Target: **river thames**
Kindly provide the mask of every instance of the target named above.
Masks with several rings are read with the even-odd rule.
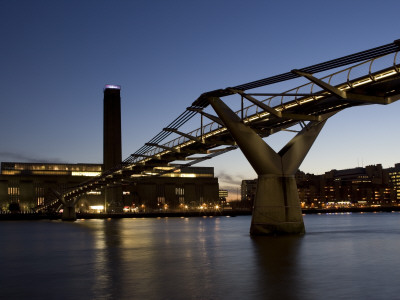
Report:
[[[79,220],[75,222],[50,221],[0,221],[0,275],[0,299],[400,299],[400,212],[387,213],[368,213],[305,215],[304,219],[307,233],[300,237],[261,237],[253,238],[249,237],[250,216],[230,217],[211,217],[140,219]]]

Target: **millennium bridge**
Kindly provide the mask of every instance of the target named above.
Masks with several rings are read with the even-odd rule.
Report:
[[[371,104],[388,105],[400,99],[400,39],[388,44],[307,67],[292,70],[288,72],[243,84],[211,91],[203,93],[174,120],[147,143],[116,166],[104,171],[101,176],[93,178],[59,194],[56,201],[63,202],[65,219],[73,218],[75,213],[74,206],[78,198],[89,191],[127,184],[148,176],[160,176],[214,157],[239,148],[245,156],[258,175],[258,186],[254,203],[250,231],[252,235],[285,234],[301,234],[305,232],[298,193],[294,175],[326,122],[333,115],[347,108]],[[280,131],[294,131],[294,137],[277,153],[262,139]],[[239,103],[241,109],[234,111],[229,107]],[[282,86],[292,86],[282,91]]]

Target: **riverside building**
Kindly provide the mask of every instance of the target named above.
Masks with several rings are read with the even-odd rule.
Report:
[[[1,162],[0,185],[0,208],[4,211],[6,211],[10,203],[19,203],[22,211],[30,211],[35,208],[45,205],[50,199],[54,199],[56,191],[61,192],[90,178],[101,174],[102,168],[102,164],[70,164],[48,163],[32,163],[10,162]],[[86,195],[84,200],[90,203],[96,203],[100,202],[99,193],[93,193]]]
[[[22,211],[29,211],[49,203],[54,197],[55,191],[61,192],[102,173],[102,164],[66,164],[2,162],[0,177],[0,207],[2,211],[6,211],[11,203],[19,203]],[[125,208],[151,211],[157,209],[179,209],[183,206],[194,207],[204,204],[216,204],[218,200],[218,178],[214,178],[214,167],[188,167],[157,177],[147,177],[142,179],[134,180],[128,185],[121,187],[121,198],[122,204]],[[87,193],[81,197],[77,205],[78,210],[84,212],[91,212],[104,211],[104,207],[111,204],[106,202],[106,192],[102,190],[95,190]]]
[[[396,164],[393,168],[384,169],[381,164],[341,170],[331,170],[322,175],[306,174],[304,172],[298,171],[295,176],[300,200],[302,208],[328,208],[351,207],[397,206],[400,205],[400,164]],[[242,201],[249,202],[253,201],[257,185],[257,180],[242,180]]]

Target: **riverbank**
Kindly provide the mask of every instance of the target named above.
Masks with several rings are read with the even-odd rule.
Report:
[[[251,215],[252,211],[243,209],[241,210],[208,211],[201,211],[165,212],[150,212],[128,213],[111,213],[107,214],[97,213],[77,213],[77,219],[108,219],[131,218],[168,218],[197,217],[203,217],[226,216],[233,217],[247,215]],[[378,212],[385,212],[400,211],[400,206],[394,206],[392,207],[380,207],[352,208],[321,209],[302,209],[303,214],[320,214],[343,213],[355,213]],[[43,220],[47,219],[52,220],[57,220],[61,219],[61,214],[30,213],[4,213],[0,215],[0,221],[5,220]]]
[[[224,216],[228,216],[232,217],[244,215],[252,215],[250,210],[228,210],[226,211],[203,211],[199,212],[197,211],[189,212],[191,211],[179,212],[154,212],[124,213],[76,213],[77,219],[110,219],[129,218],[164,218],[169,217],[173,218],[186,217],[201,217]],[[40,220],[47,219],[54,220],[61,219],[61,214],[28,213],[7,213],[5,214],[0,214],[0,220]]]
[[[398,206],[381,206],[379,207],[361,207],[342,208],[320,209],[304,209],[302,210],[303,214],[318,214],[337,213],[356,213],[377,212],[385,212],[400,211],[400,207]]]

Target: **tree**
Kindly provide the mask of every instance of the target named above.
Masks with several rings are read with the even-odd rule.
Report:
[[[19,213],[20,211],[20,207],[19,203],[15,202],[11,202],[9,205],[8,210],[12,213]]]

